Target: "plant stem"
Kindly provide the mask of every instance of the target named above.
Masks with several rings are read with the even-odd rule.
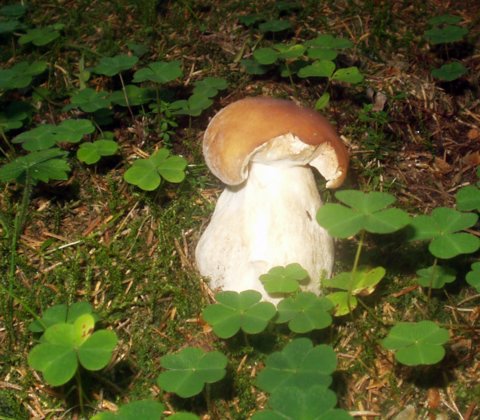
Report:
[[[81,377],[80,368],[78,368],[75,374],[76,381],[79,401],[80,409],[82,417],[85,417],[83,395],[83,390],[81,381]]]
[[[119,77],[121,82],[122,88],[122,89],[126,103],[128,109],[132,119],[133,122],[135,119],[133,112],[130,106],[126,89],[122,75],[119,72]]]
[[[347,298],[347,304],[350,314],[352,311],[350,303],[354,285],[354,280],[358,267],[360,259],[360,257],[363,246],[365,235],[365,230],[361,230],[358,244],[352,269],[350,275],[351,273],[351,276],[349,288]]]

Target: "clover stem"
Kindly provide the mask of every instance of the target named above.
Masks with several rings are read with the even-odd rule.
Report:
[[[351,272],[351,276],[349,288],[347,292],[347,304],[350,314],[351,312],[351,307],[350,302],[353,290],[354,284],[354,279],[357,271],[361,253],[363,246],[365,235],[365,231],[363,228],[360,232],[360,236],[355,256],[353,266]]]
[[[427,297],[429,302],[431,300],[432,288],[435,276],[435,271],[437,267],[438,260],[439,259],[435,258],[432,266],[432,270],[431,272],[429,284],[428,293]]]
[[[122,89],[126,103],[128,109],[131,116],[132,120],[135,120],[134,115],[129,103],[128,96],[126,90],[125,84],[121,73],[119,73],[119,76],[122,87]]]
[[[250,347],[250,343],[248,337],[249,336],[245,333],[246,332],[242,330],[242,332],[244,340],[246,347]]]
[[[211,412],[211,387],[210,383],[206,383],[205,388],[205,398],[208,412]]]
[[[78,396],[81,414],[82,414],[82,417],[85,417],[83,395],[83,390],[81,381],[81,377],[80,368],[78,368],[75,374],[76,381],[77,385]]]

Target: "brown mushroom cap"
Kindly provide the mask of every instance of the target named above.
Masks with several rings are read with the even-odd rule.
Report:
[[[336,162],[328,162],[335,167],[335,174],[328,182],[328,187],[339,187],[346,176],[349,157],[346,149],[332,125],[316,111],[301,107],[290,101],[265,97],[251,97],[234,102],[218,112],[210,122],[205,132],[203,144],[203,150],[206,162],[213,174],[226,184],[231,185],[238,185],[245,181],[248,175],[248,164],[253,152],[265,143],[274,138],[287,134],[292,134],[308,145],[327,147],[334,152],[328,154],[327,159],[336,158]]]

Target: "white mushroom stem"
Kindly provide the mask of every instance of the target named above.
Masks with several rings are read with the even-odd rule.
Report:
[[[255,152],[252,157],[247,181],[236,187],[227,187],[220,196],[210,222],[199,242],[196,251],[196,261],[201,274],[210,277],[212,289],[241,291],[251,289],[261,292],[267,300],[277,301],[266,293],[258,277],[274,266],[284,266],[291,263],[299,263],[308,271],[310,278],[304,289],[319,293],[319,282],[322,275],[330,276],[332,269],[334,256],[333,241],[326,231],[316,222],[316,212],[322,204],[311,169],[306,164],[314,159],[318,159],[318,148],[304,144],[292,135],[282,136],[284,148],[274,150],[268,146],[270,142]],[[280,138],[275,138],[277,146]]]

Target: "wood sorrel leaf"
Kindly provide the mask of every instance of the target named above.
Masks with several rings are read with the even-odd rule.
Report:
[[[236,334],[240,329],[250,334],[256,334],[262,332],[267,326],[269,322],[274,316],[276,312],[275,306],[269,302],[261,302],[262,295],[258,292],[253,290],[247,290],[239,293],[232,291],[219,292],[215,297],[218,303],[206,307],[202,314],[205,321],[211,325],[215,334],[221,338],[229,338]]]
[[[332,382],[331,374],[335,371],[337,362],[335,353],[331,347],[326,345],[313,346],[312,342],[306,338],[299,338],[293,340],[288,344],[279,352],[275,352],[268,356],[265,362],[265,367],[259,374],[256,379],[256,385],[264,391],[272,393],[279,389],[290,386],[294,386],[303,391],[305,391],[316,385],[322,386],[326,389]]]
[[[320,225],[326,228],[331,235],[337,237],[344,238],[355,235],[363,229],[369,232],[383,234],[394,232],[406,226],[409,222],[409,217],[407,213],[402,210],[394,208],[384,209],[394,202],[395,198],[390,194],[379,192],[362,193],[361,191],[349,190],[340,191],[335,194],[336,198],[351,207],[347,207],[341,204],[326,204],[317,211],[317,220]]]
[[[439,327],[432,321],[421,321],[416,323],[404,322],[400,322],[392,328],[386,338],[382,341],[382,345],[387,349],[395,351],[395,357],[401,363],[409,366],[437,364],[444,357],[445,353],[443,346],[449,339],[449,334],[447,330]]]
[[[167,370],[159,375],[157,381],[158,385],[168,392],[173,392],[181,397],[186,398],[196,395],[201,392],[205,384],[216,382],[223,378],[226,373],[227,358],[221,353],[217,351],[206,352],[198,348],[188,347],[176,354],[166,355],[161,358],[161,366]]]
[[[299,263],[293,263],[281,268],[280,266],[271,268],[268,273],[260,276],[260,280],[269,294],[286,294],[294,292],[300,288],[299,283],[307,279],[308,277],[308,273]]]
[[[305,333],[317,329],[322,329],[328,327],[333,322],[329,312],[333,309],[333,305],[327,298],[318,296],[310,292],[301,292],[296,295],[288,297],[280,301],[277,307],[278,312],[278,316],[275,323],[284,323],[288,322],[288,327],[292,332],[301,333]]]

